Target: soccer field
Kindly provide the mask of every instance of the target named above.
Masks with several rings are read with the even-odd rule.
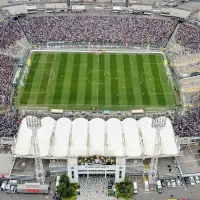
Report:
[[[90,109],[99,105],[99,109],[126,110],[132,108],[142,108],[148,106],[170,107],[174,106],[174,96],[173,96],[169,80],[167,76],[163,62],[163,56],[160,54],[144,54],[102,53],[98,54],[94,53],[80,53],[34,52],[31,59],[32,60],[29,73],[25,81],[25,85],[22,91],[21,97],[18,106],[39,107],[46,106],[49,108],[59,108],[85,110]]]

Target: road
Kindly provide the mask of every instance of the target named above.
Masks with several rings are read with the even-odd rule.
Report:
[[[44,199],[49,200],[53,200],[53,196],[51,195],[45,196],[47,195],[43,195],[27,194],[7,194],[3,191],[1,191],[0,194],[0,200],[46,200]]]
[[[155,190],[155,192],[144,192],[144,184],[143,186],[142,184],[138,186],[138,194],[136,194],[133,196],[133,200],[167,200],[171,195],[172,194],[174,198],[177,198],[181,200],[184,198],[190,198],[193,200],[200,200],[200,184],[193,186],[185,187],[187,186],[182,186],[174,188],[164,188],[162,194],[158,194]],[[53,195],[47,195],[49,196],[44,195],[24,194],[6,194],[5,192],[1,191],[0,194],[0,200],[46,200],[53,200]]]
[[[139,193],[135,195],[134,195],[133,199],[136,200],[166,200],[171,197],[171,193],[175,199],[176,198],[177,198],[181,200],[184,198],[190,198],[193,200],[199,200],[200,198],[200,184],[195,186],[185,187],[181,186],[176,188],[164,188],[162,194],[158,194],[157,192],[147,192],[149,193],[141,192],[139,190]]]

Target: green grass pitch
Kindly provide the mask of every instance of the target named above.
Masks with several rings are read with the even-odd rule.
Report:
[[[32,56],[32,60],[29,73],[25,81],[25,85],[22,91],[21,97],[18,106],[37,107],[48,106],[48,108],[59,108],[85,110],[90,109],[98,105],[100,109],[126,110],[132,108],[142,108],[148,106],[170,107],[174,106],[174,99],[169,80],[167,76],[163,62],[163,56],[160,54],[149,54],[103,53],[99,54],[93,53],[69,53],[47,52],[35,52]]]

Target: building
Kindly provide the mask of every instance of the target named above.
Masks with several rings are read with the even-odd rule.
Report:
[[[82,174],[102,174],[106,176],[108,174],[113,174],[117,183],[124,179],[126,173],[134,175],[138,173],[143,174],[143,160],[153,157],[154,151],[154,146],[156,135],[156,130],[152,128],[152,119],[148,117],[142,118],[138,121],[132,118],[127,118],[122,121],[116,118],[112,118],[106,121],[99,118],[95,118],[89,121],[84,118],[78,118],[72,121],[67,118],[60,118],[57,121],[50,117],[41,118],[42,127],[38,129],[38,141],[40,150],[40,154],[44,162],[49,161],[49,169],[51,173],[67,172],[71,182],[78,182],[78,176]],[[17,159],[34,159],[34,152],[31,143],[32,131],[26,126],[26,118],[24,118],[21,123],[20,129],[13,148],[13,156]],[[174,134],[173,128],[170,120],[167,118],[165,128],[160,131],[161,140],[160,157],[174,157],[179,155],[179,148],[177,144],[177,140]]]

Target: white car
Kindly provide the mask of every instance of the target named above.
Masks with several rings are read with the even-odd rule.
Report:
[[[199,184],[200,182],[200,180],[198,176],[196,176],[194,177],[197,184]]]
[[[181,184],[181,183],[180,179],[177,178],[176,181],[176,183],[179,187]]]
[[[10,189],[10,184],[7,184],[5,188],[6,191],[9,191]]]
[[[176,187],[176,184],[174,179],[171,180],[171,185],[173,188]]]
[[[1,185],[1,190],[3,190],[4,191],[6,187],[7,183],[6,181],[3,181]]]
[[[189,177],[189,180],[191,185],[195,185],[195,182],[193,177]]]

